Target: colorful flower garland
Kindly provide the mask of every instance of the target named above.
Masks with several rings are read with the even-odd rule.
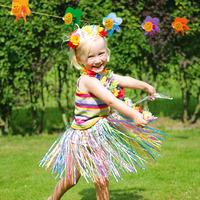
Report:
[[[119,25],[121,25],[122,21],[123,20],[114,13],[112,12],[105,17],[104,17],[102,22],[104,27],[103,31],[98,32],[103,37],[107,36],[112,36],[112,35],[115,30],[119,33],[120,29]],[[67,7],[65,13],[66,14],[62,17],[51,15],[45,14],[47,13],[31,12],[34,13],[49,16],[58,18],[62,18],[65,23],[67,26],[72,25],[74,31],[76,23],[79,27],[81,23],[81,21],[82,11],[78,9],[75,9],[71,7]],[[23,18],[26,23],[26,16],[30,15],[31,11],[29,7],[29,1],[27,0],[12,0],[12,3],[11,14],[15,16],[17,21],[21,18]],[[145,35],[150,36],[155,36],[157,32],[158,33],[160,32],[159,23],[160,23],[158,18],[152,18],[151,16],[147,16],[141,25],[143,30],[145,31]],[[184,17],[183,18],[177,17],[174,20],[171,25],[175,32],[184,35],[185,31],[190,30],[190,29],[187,24],[188,23],[188,19]],[[77,46],[78,41],[80,42],[77,35],[74,37],[70,38],[68,47],[72,48],[76,48]],[[3,6],[6,7],[8,6]]]
[[[109,70],[106,68],[103,70],[103,74],[101,75],[91,70],[87,70],[84,68],[83,67],[82,72],[83,75],[87,75],[91,77],[95,77],[101,81],[102,85],[106,86],[107,85],[108,85],[108,89],[112,92],[115,97],[120,98],[124,98],[125,95],[124,90],[123,88],[119,86],[119,82],[118,81],[113,79],[113,73]]]

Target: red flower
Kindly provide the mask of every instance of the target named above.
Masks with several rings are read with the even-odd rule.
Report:
[[[69,48],[73,48],[73,49],[77,47],[78,46],[74,45],[71,41],[68,41],[67,44]]]
[[[139,106],[138,109],[138,110],[141,114],[143,111],[141,106]]]
[[[99,32],[99,35],[102,37],[106,37],[107,35],[107,33],[105,29],[103,29],[103,30]]]
[[[119,92],[117,96],[117,98],[124,98],[125,94],[124,88],[120,88]]]
[[[87,70],[87,75],[91,77],[94,77],[96,74],[97,73],[91,70]]]

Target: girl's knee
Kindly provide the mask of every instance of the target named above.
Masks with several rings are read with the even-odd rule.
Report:
[[[62,179],[61,183],[63,186],[64,190],[67,190],[71,188],[77,184],[80,178],[80,173],[78,173],[76,177],[76,179],[72,178],[73,177],[68,178],[68,177],[63,178],[63,181]]]
[[[64,183],[65,187],[69,188],[68,189],[73,187],[74,186],[78,183],[80,177],[75,180],[77,181],[65,179]]]

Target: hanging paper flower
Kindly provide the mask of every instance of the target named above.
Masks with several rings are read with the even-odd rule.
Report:
[[[191,30],[190,29],[186,24],[188,23],[188,21],[186,18],[182,18],[176,17],[174,21],[173,23],[172,21],[172,27],[175,29],[176,33],[181,32],[182,34],[183,35],[185,34],[183,33],[187,30]]]
[[[118,33],[120,31],[120,27],[118,26],[122,23],[122,19],[118,17],[117,17],[115,13],[110,13],[108,16],[103,18],[103,25],[104,25],[109,36],[113,36],[112,35],[115,29]]]
[[[70,7],[68,7],[65,12],[65,14],[63,18],[64,21],[66,25],[68,25],[72,24],[74,27],[74,24],[78,24],[80,27],[80,21],[82,14],[81,10],[77,9],[74,9]]]
[[[78,33],[74,33],[74,34],[70,36],[70,40],[68,42],[68,47],[71,48],[75,48],[79,45],[80,41],[80,35]]]
[[[26,18],[26,16],[31,14],[31,12],[29,8],[29,5],[28,0],[13,0],[12,3],[12,7],[11,14],[16,16],[16,18],[17,22],[20,18],[23,18],[25,22],[27,21]]]
[[[157,18],[152,18],[151,16],[147,16],[143,22],[142,25],[142,27],[145,31],[145,35],[148,35],[153,36],[158,32],[160,32],[159,25],[159,19]]]
[[[71,13],[66,13],[63,19],[66,25],[68,25],[72,23],[72,21],[73,17]]]

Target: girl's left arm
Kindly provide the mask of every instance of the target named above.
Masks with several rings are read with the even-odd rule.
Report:
[[[138,80],[128,76],[123,76],[115,74],[114,75],[115,79],[118,81],[120,86],[124,88],[139,89],[143,90],[148,93],[152,100],[153,99],[156,97],[154,97],[156,92],[155,88],[151,85],[143,81]]]

